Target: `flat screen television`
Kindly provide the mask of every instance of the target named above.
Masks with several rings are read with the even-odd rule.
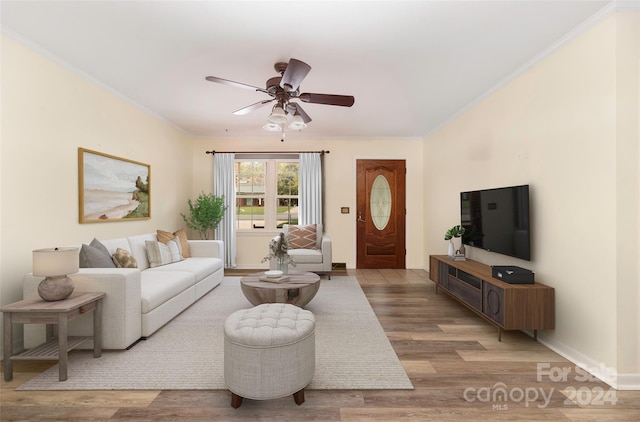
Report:
[[[465,192],[460,192],[461,224],[466,230],[462,238],[462,244],[526,260],[531,260],[530,231],[529,185],[507,187]]]

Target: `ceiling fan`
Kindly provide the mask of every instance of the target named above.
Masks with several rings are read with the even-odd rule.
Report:
[[[276,72],[280,73],[280,76],[270,78],[266,82],[266,89],[213,76],[207,76],[205,80],[231,86],[267,93],[272,98],[264,100],[232,112],[236,115],[245,115],[274,101],[278,102],[273,107],[265,129],[270,130],[282,130],[282,125],[288,121],[288,115],[294,116],[289,126],[293,129],[302,129],[312,120],[299,104],[291,100],[296,99],[308,103],[350,107],[354,104],[354,96],[311,93],[300,93],[299,86],[311,69],[309,65],[299,60],[291,58],[288,63],[279,62],[274,65]]]

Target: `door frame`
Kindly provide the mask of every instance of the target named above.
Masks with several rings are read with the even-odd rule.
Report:
[[[355,268],[358,269],[358,221],[357,223],[358,213],[358,161],[403,161],[404,163],[405,176],[403,198],[404,196],[404,212],[400,214],[403,221],[403,232],[404,254],[402,260],[403,264],[402,268],[406,269],[407,249],[407,202],[407,182],[406,178],[408,161],[406,157],[400,157],[386,156],[382,157],[368,156],[354,156],[353,161],[353,196],[355,205],[352,220],[354,223],[354,229],[353,233],[355,241],[354,244],[354,260]]]

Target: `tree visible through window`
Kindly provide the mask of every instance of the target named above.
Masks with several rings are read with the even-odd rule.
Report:
[[[298,160],[275,159],[271,160],[244,160],[238,159],[235,163],[236,215],[237,229],[242,231],[255,230],[276,230],[284,224],[297,224],[298,218]]]

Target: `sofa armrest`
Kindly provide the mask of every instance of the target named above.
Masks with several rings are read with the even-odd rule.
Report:
[[[329,263],[329,270],[330,272],[332,261],[332,243],[331,239],[328,235],[324,234],[322,238],[321,247],[323,258],[323,263]]]
[[[209,257],[220,258],[224,263],[224,248],[223,241],[219,240],[188,240],[190,253],[192,257]]]
[[[141,337],[141,272],[137,269],[111,268],[81,268],[78,273],[70,275],[75,285],[74,292],[103,292],[107,294],[103,301],[102,319],[103,329],[102,348],[107,349],[124,349],[132,344]],[[69,335],[82,336],[93,336],[93,321],[92,314],[86,314],[69,322]],[[45,337],[44,326],[40,324],[36,325],[25,325],[25,347],[30,348],[36,346],[44,341]],[[37,290],[38,285],[43,278],[34,276],[30,273],[23,278],[23,299],[39,298]],[[92,347],[92,342],[86,342],[83,347]]]

